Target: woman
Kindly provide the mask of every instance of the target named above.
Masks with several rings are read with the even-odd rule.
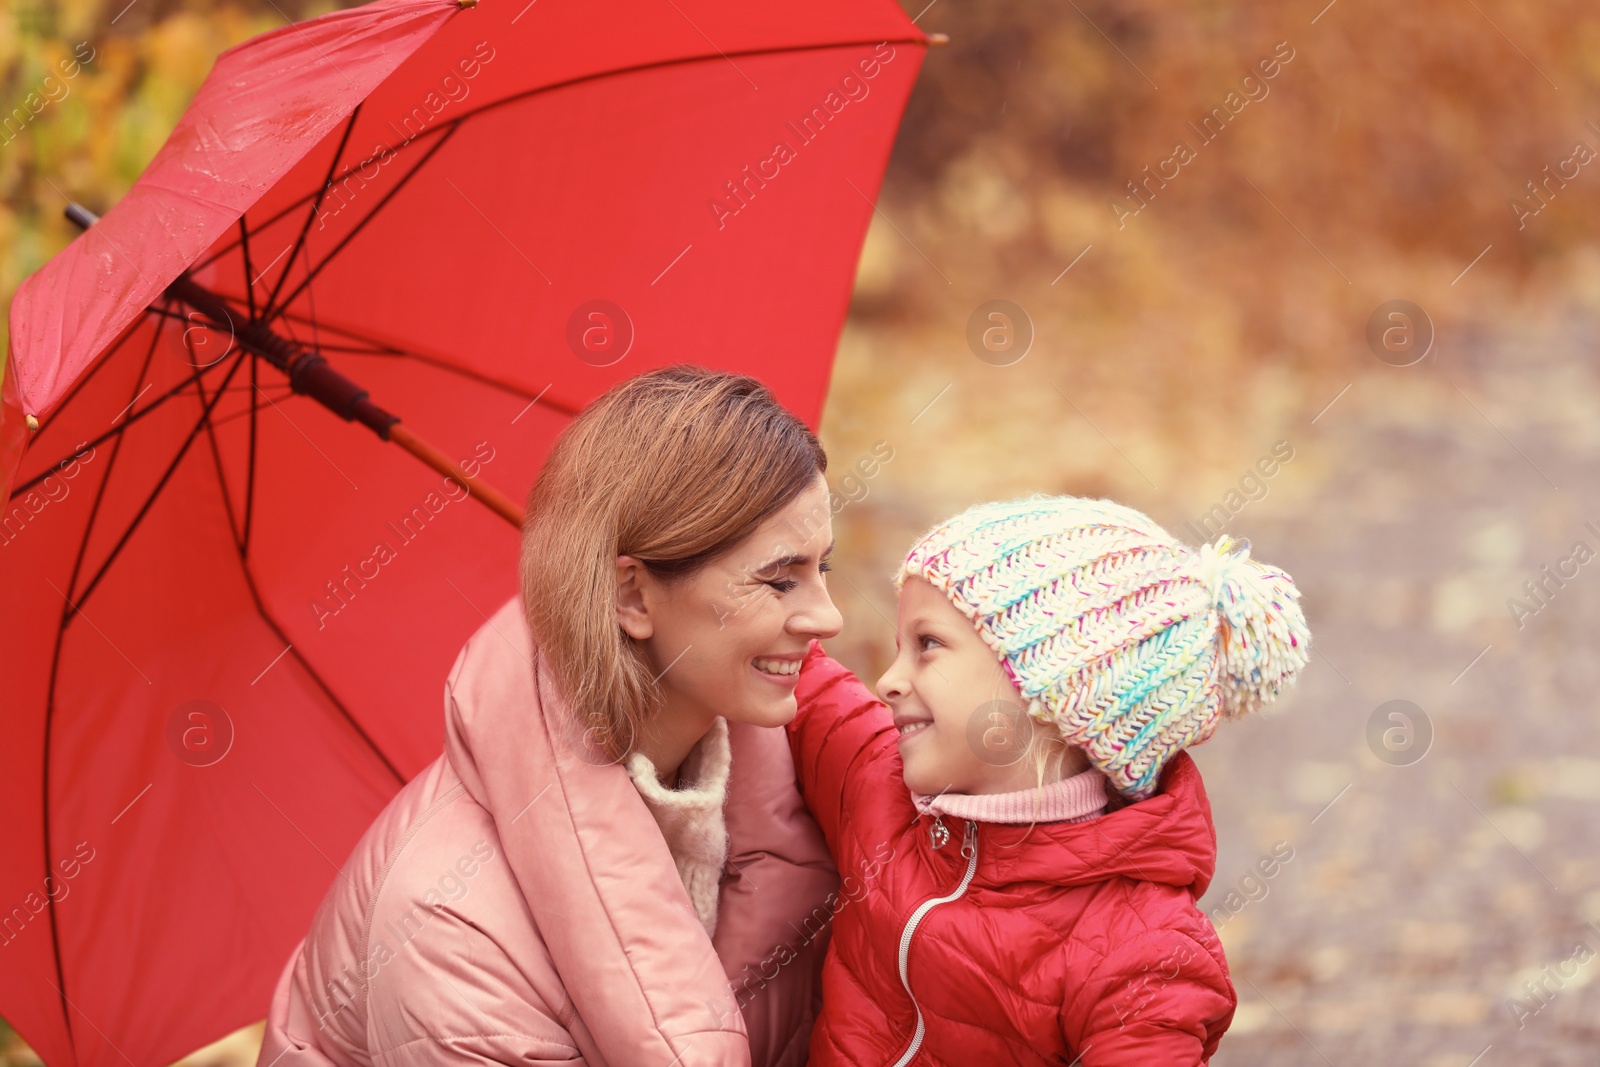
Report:
[[[558,440],[532,492],[522,551],[522,605],[512,600],[466,643],[445,685],[446,752],[396,795],[356,847],[278,983],[259,1064],[280,1067],[371,1064],[791,1065],[804,1063],[824,940],[814,934],[838,881],[817,828],[800,802],[782,725],[795,715],[798,667],[813,640],[837,634],[841,621],[823,582],[832,533],[823,452],[811,432],[752,379],[677,366],[618,385],[578,417]]]

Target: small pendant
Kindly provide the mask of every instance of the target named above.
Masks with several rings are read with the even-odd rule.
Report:
[[[930,828],[930,841],[933,849],[937,850],[941,849],[948,843],[950,836],[949,830],[937,816]]]

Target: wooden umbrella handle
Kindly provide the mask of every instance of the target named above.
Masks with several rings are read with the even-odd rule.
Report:
[[[515,526],[520,529],[524,520],[524,510],[500,492],[480,479],[468,475],[441,451],[409,430],[403,422],[395,422],[388,427],[387,437],[436,471],[455,482],[486,506]]]

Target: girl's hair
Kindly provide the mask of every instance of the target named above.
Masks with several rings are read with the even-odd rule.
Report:
[[[1025,754],[1030,760],[1035,773],[1034,816],[1021,840],[1014,844],[1019,844],[1030,834],[1037,822],[1047,781],[1059,777],[1068,753],[1068,745],[1056,726],[1034,721],[1028,747]]]
[[[1033,720],[1031,732],[1023,757],[1029,761],[1034,774],[1034,815],[1019,840],[1003,844],[1003,848],[1015,848],[1024,843],[1038,824],[1038,815],[1042,809],[1044,789],[1061,776],[1071,746],[1056,725]],[[1108,790],[1107,813],[1124,806],[1125,800],[1114,790]]]
[[[733,547],[806,490],[826,468],[826,456],[814,434],[755,378],[678,364],[641,375],[614,386],[575,418],[558,438],[531,491],[522,539],[521,582],[525,615],[561,691],[594,749],[613,759],[625,758],[659,701],[659,691],[643,647],[621,630],[616,617],[616,557],[630,554],[663,579],[684,579]]]

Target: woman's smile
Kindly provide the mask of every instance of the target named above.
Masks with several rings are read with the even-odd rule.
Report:
[[[751,662],[754,668],[764,679],[791,691],[798,683],[799,673],[804,654],[780,657],[770,656],[757,657]]]

